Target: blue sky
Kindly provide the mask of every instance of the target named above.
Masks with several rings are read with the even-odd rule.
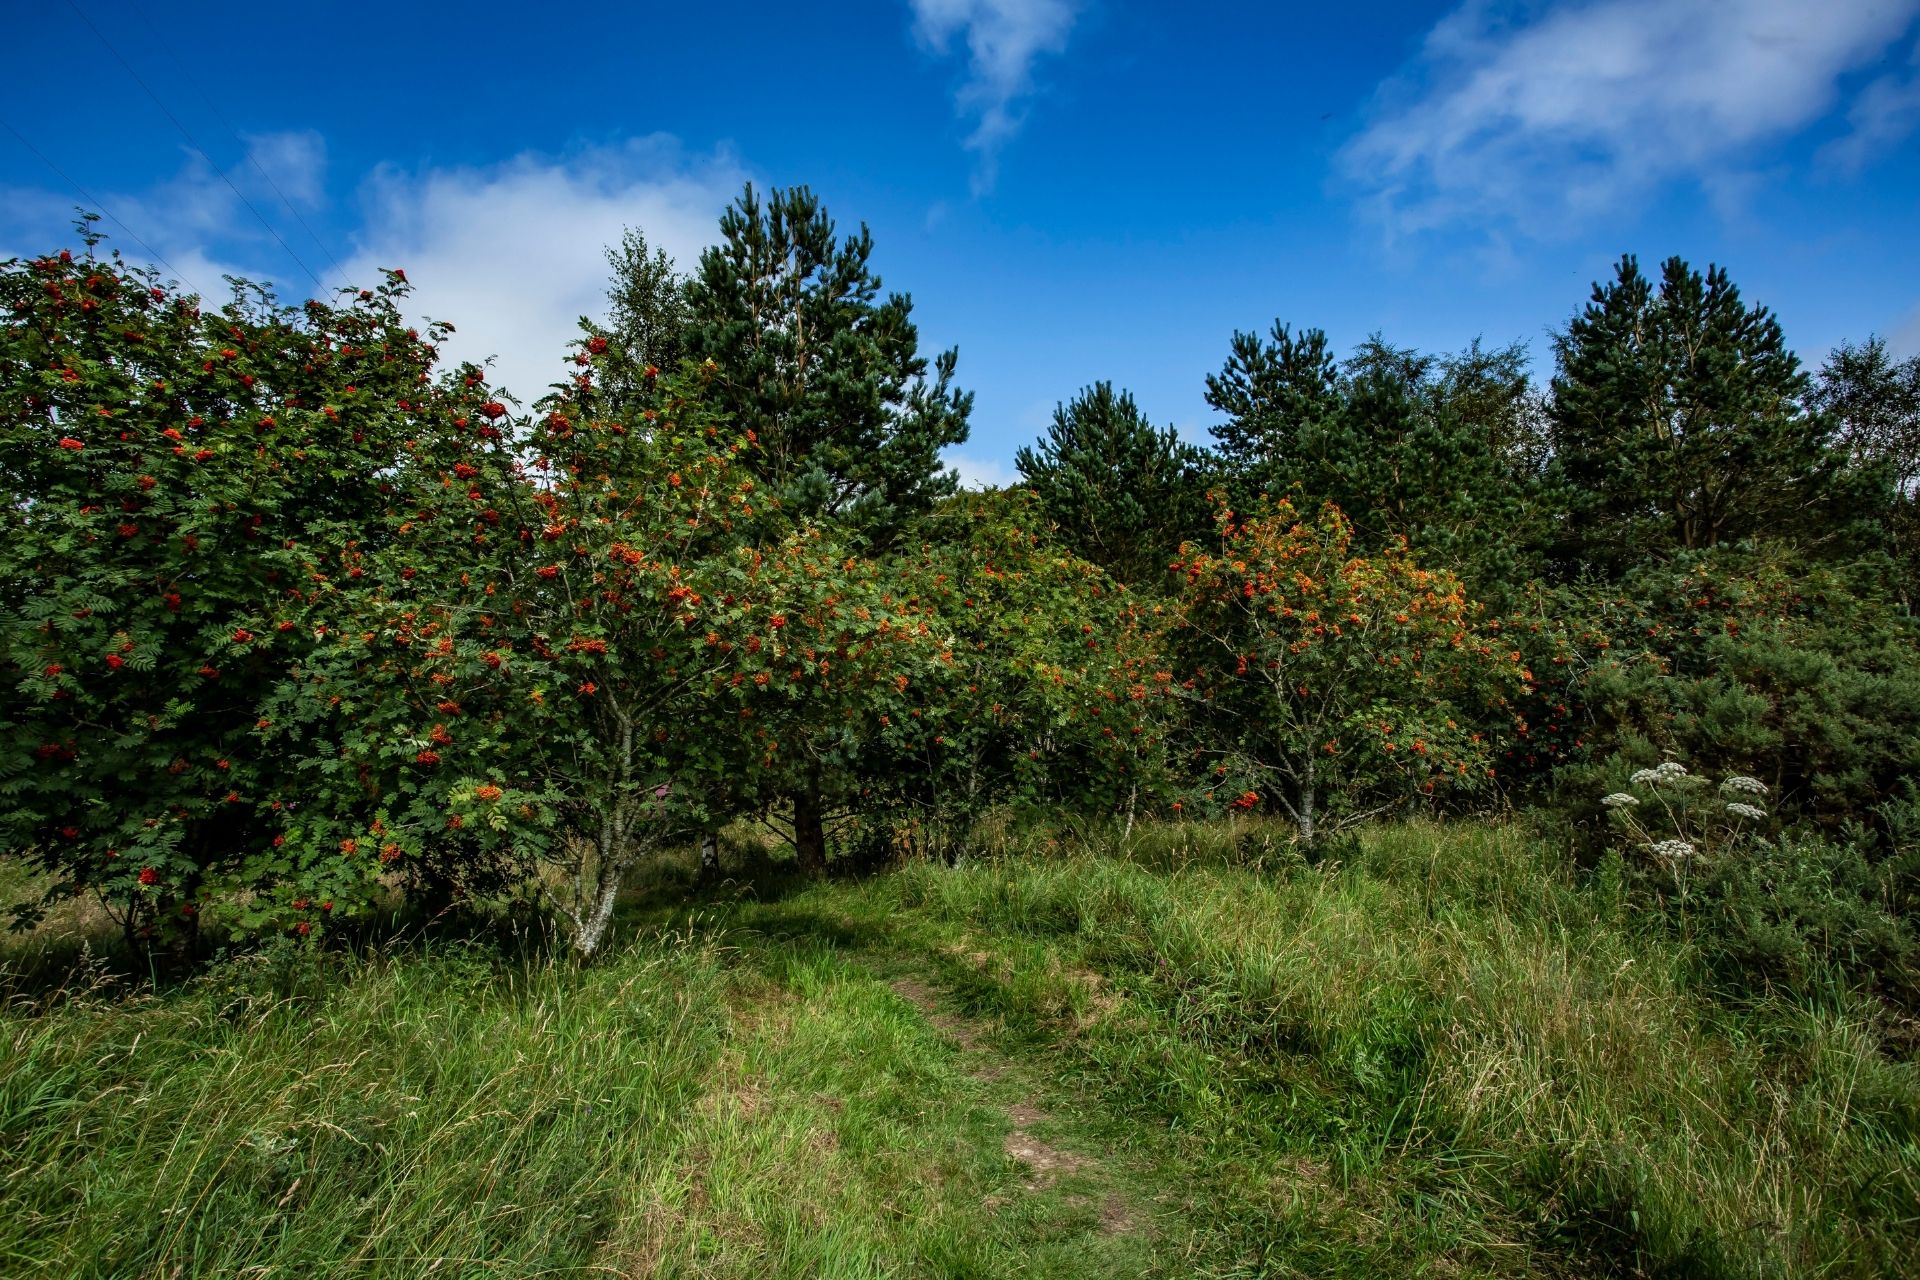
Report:
[[[526,5],[163,5],[157,0],[9,0],[7,22],[16,50],[1,98],[0,256],[67,243],[76,183],[204,292],[226,271],[273,280],[295,300],[384,264],[407,267],[421,312],[457,322],[462,355],[495,354],[505,383],[529,400],[554,376],[575,315],[603,307],[603,247],[632,223],[689,265],[741,183],[813,185],[842,224],[869,223],[886,285],[911,292],[928,346],[959,345],[961,381],[977,393],[973,439],[952,459],[972,478],[1001,478],[1059,401],[1097,378],[1127,386],[1153,418],[1205,439],[1204,375],[1220,366],[1232,331],[1283,320],[1325,328],[1342,349],[1373,332],[1424,350],[1524,338],[1538,353],[1621,252],[1726,264],[1749,298],[1772,306],[1810,362],[1840,341],[1879,332],[1905,353],[1920,342],[1920,0],[1551,0],[1453,5],[1152,4],[1119,0],[852,0],[830,5],[594,6],[531,15]]]

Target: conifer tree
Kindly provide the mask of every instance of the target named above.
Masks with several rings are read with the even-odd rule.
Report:
[[[1173,428],[1154,428],[1129,394],[1100,381],[1057,408],[1044,439],[1017,452],[1016,467],[1070,547],[1126,583],[1156,583],[1183,539],[1201,534],[1208,522],[1198,450],[1181,442]]]
[[[714,393],[738,425],[756,433],[756,465],[785,509],[795,516],[814,514],[846,522],[863,535],[885,542],[910,516],[955,491],[957,480],[939,462],[939,450],[966,440],[972,397],[952,384],[958,353],[950,349],[929,360],[921,354],[907,294],[881,295],[882,281],[868,266],[874,243],[864,223],[858,234],[838,240],[834,222],[809,188],[774,189],[764,202],[750,185],[720,219],[721,242],[706,251],[686,288],[688,356],[716,362]]]
[[[1423,553],[1449,563],[1482,594],[1526,576],[1532,506],[1524,445],[1526,385],[1524,355],[1516,346],[1489,353],[1476,344],[1457,356],[1440,358],[1389,345],[1377,334],[1369,337],[1341,367],[1339,407],[1304,442],[1300,485],[1312,500],[1334,502],[1354,521],[1363,545],[1378,550],[1403,537]]]
[[[1303,329],[1296,333],[1276,319],[1266,340],[1251,332],[1234,332],[1228,361],[1220,373],[1206,378],[1206,402],[1228,419],[1212,428],[1217,452],[1231,474],[1241,478],[1249,489],[1285,489],[1288,469],[1297,467],[1302,443],[1339,410],[1338,370],[1322,329]]]
[[[1764,307],[1747,307],[1724,269],[1712,266],[1702,275],[1677,256],[1665,262],[1657,290],[1630,255],[1621,258],[1613,283],[1595,286],[1591,301],[1555,339],[1559,370],[1553,382],[1550,424],[1556,475],[1566,493],[1563,551],[1573,560],[1616,573],[1653,548],[1705,548],[1765,531],[1807,529],[1831,496],[1839,460],[1825,422],[1804,407],[1810,386],[1773,315]]]

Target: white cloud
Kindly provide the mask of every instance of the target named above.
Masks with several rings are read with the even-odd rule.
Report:
[[[492,381],[529,405],[569,372],[564,362],[580,316],[604,317],[609,269],[603,251],[633,225],[688,270],[716,234],[719,213],[738,192],[747,174],[728,152],[688,156],[671,137],[654,136],[554,157],[526,154],[483,167],[374,170],[358,186],[359,225],[347,238],[316,245],[256,170],[243,159],[227,174],[324,284],[317,287],[201,156],[187,152],[177,174],[137,193],[94,192],[132,234],[108,220],[100,226],[130,259],[148,261],[134,234],[168,264],[161,269],[218,305],[228,297],[225,274],[273,284],[282,302],[324,296],[343,282],[365,286],[382,267],[402,267],[413,285],[409,313],[452,321],[457,327],[446,354],[454,361],[495,357]],[[250,137],[255,156],[295,207],[318,208],[325,200],[325,144],[319,135],[305,132]],[[78,198],[29,189],[0,189],[0,242],[34,253],[71,241],[69,209]]]
[[[1613,212],[1662,181],[1679,177],[1706,178],[1738,167],[1754,144],[1795,132],[1833,108],[1841,76],[1871,60],[1909,28],[1918,0],[1595,0],[1516,9],[1487,0],[1473,0],[1434,27],[1410,72],[1383,86],[1374,122],[1343,149],[1338,164],[1392,235],[1410,233],[1464,221],[1511,223],[1535,235]]]
[[[962,486],[971,489],[980,489],[1004,487],[1017,483],[1019,479],[1017,472],[1002,460],[949,451],[942,458],[943,465],[958,473]]]
[[[293,205],[315,208],[324,203],[327,156],[324,138],[312,129],[277,133],[246,135],[247,153],[245,164],[233,167],[230,173],[237,183],[264,182]]]
[[[183,150],[183,165],[174,175],[134,194],[93,187],[84,195],[75,189],[12,189],[1,204],[5,221],[0,236],[34,254],[62,244],[77,247],[72,230],[76,206],[103,215],[95,228],[108,238],[104,250],[117,250],[134,262],[154,262],[164,277],[174,278],[215,304],[224,303],[230,292],[222,276],[236,275],[259,281],[275,280],[285,287],[278,292],[298,298],[312,293],[312,281],[246,210],[240,197],[200,154]],[[251,185],[244,180],[250,172],[233,174],[235,184],[269,217],[284,225],[286,218],[256,175]],[[308,263],[318,263],[318,251],[309,246],[301,255]]]
[[[1848,112],[1849,133],[1822,148],[1821,160],[1850,175],[1859,172],[1870,160],[1894,146],[1920,126],[1920,43],[1916,43],[1910,57],[1908,71],[1880,76],[1864,88]]]
[[[90,199],[71,189],[9,191],[5,206],[7,239],[34,241],[34,252],[69,240],[74,206],[83,205],[105,215],[98,225],[112,248],[135,260],[164,259],[161,270],[217,304],[226,300],[229,289],[221,277],[231,274],[276,284],[278,293],[295,300],[342,283],[325,247],[302,230],[255,163],[265,168],[289,199],[315,209],[323,200],[326,163],[325,142],[316,132],[254,134],[246,140],[251,158],[228,164],[223,176],[201,152],[181,148],[181,167],[171,176],[135,193],[92,188]]]
[[[447,354],[455,360],[495,357],[493,381],[529,405],[569,372],[563,361],[581,315],[604,316],[609,269],[603,251],[633,225],[688,270],[715,235],[718,216],[746,176],[729,154],[690,158],[668,137],[656,136],[558,158],[526,155],[483,168],[376,171],[361,189],[366,219],[346,268],[358,280],[372,279],[378,267],[403,267],[415,290],[410,306],[416,313],[450,320],[458,327]]]
[[[1079,8],[1079,0],[909,0],[915,16],[915,34],[924,46],[944,55],[956,35],[964,34],[968,57],[968,77],[957,93],[956,109],[977,122],[965,145],[981,157],[974,184],[976,195],[992,186],[999,148],[1017,132],[1024,118],[1018,104],[1033,91],[1033,67],[1041,55],[1062,53]]]

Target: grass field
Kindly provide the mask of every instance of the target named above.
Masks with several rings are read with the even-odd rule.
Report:
[[[1887,1276],[1920,1273],[1920,1072],[1892,1013],[1860,996],[1729,1001],[1704,989],[1695,957],[1523,829],[1466,825],[1378,828],[1333,863],[1305,866],[1262,826],[1149,828],[1128,838],[1030,840],[955,868],[916,866],[857,880],[804,884],[757,860],[725,886],[687,898],[678,862],[635,889],[610,955],[582,969],[525,938],[414,936],[316,956],[269,949],[157,992],[66,969],[73,940],[58,933],[14,941],[0,1078],[0,1274],[88,1277],[257,1276]]]

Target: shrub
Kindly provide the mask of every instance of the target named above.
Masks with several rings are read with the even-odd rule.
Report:
[[[470,387],[433,379],[437,337],[407,328],[395,304],[407,289],[401,272],[334,305],[277,306],[265,291],[237,283],[232,303],[212,312],[142,270],[94,252],[100,237],[87,234],[85,252],[0,263],[0,471],[9,499],[0,526],[0,847],[55,875],[43,900],[16,906],[16,922],[31,922],[48,899],[96,894],[136,942],[188,939],[203,905],[247,891],[270,891],[304,860],[338,860],[340,850],[296,851],[286,838],[296,804],[265,705],[276,684],[322,642],[310,615],[316,598],[354,579],[350,550],[391,502],[389,476],[411,442],[430,440],[479,404]]]
[[[1814,564],[1780,548],[1723,548],[1638,572],[1618,590],[1565,596],[1561,612],[1578,656],[1566,701],[1586,753],[1571,756],[1562,780],[1588,794],[1607,775],[1670,757],[1716,759],[1724,769],[1765,780],[1783,811],[1835,831],[1848,816],[1863,815],[1891,797],[1920,764],[1920,659],[1914,626],[1866,565],[1850,568]]]
[[[1192,697],[1201,721],[1196,756],[1208,769],[1200,801],[1244,810],[1270,804],[1296,821],[1303,838],[1409,798],[1482,789],[1495,774],[1488,734],[1475,726],[1508,714],[1509,696],[1531,678],[1519,651],[1507,649],[1479,628],[1478,611],[1453,575],[1421,569],[1402,544],[1369,558],[1351,554],[1352,527],[1335,506],[1305,521],[1284,500],[1244,517],[1221,511],[1217,551],[1186,545],[1175,568],[1183,577],[1175,640],[1183,647],[1181,688]]]
[[[1913,919],[1901,913],[1891,873],[1901,864],[1869,857],[1866,834],[1856,826],[1852,839],[1836,840],[1805,831],[1768,838],[1767,787],[1757,779],[1734,774],[1715,784],[1671,761],[1633,773],[1624,789],[1600,800],[1615,828],[1627,838],[1615,849],[1641,893],[1669,915],[1721,980],[1739,988],[1785,987],[1800,990],[1837,981],[1841,985],[1867,984],[1908,1003],[1915,994],[1920,941]]]
[[[996,805],[1058,804],[1078,813],[1145,812],[1166,794],[1165,754],[1172,678],[1162,649],[1166,609],[1139,599],[1097,566],[1063,549],[1046,534],[1042,505],[1030,494],[1018,491],[955,497],[922,525],[920,545],[900,554],[900,579],[909,607],[939,639],[913,677],[878,687],[870,714],[879,729],[860,771],[867,797],[920,821],[960,827]]]

